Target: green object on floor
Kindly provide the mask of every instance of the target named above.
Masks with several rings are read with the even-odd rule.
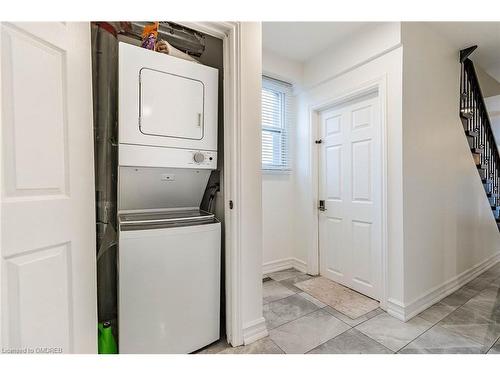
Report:
[[[111,322],[105,322],[103,323],[98,323],[98,354],[117,354],[117,346],[112,331]]]

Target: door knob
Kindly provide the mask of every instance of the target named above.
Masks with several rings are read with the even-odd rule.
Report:
[[[318,209],[320,211],[326,211],[325,202],[325,200],[319,200],[319,204]]]

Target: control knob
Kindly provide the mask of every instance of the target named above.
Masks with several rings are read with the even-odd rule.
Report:
[[[204,154],[200,152],[196,152],[194,155],[194,161],[199,164],[200,163],[201,163],[205,160],[205,156]]]

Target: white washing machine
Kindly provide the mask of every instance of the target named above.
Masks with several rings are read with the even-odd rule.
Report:
[[[221,225],[213,215],[199,209],[211,172],[217,165],[217,96],[218,70],[127,44],[119,43],[119,166],[118,189],[119,239],[119,295],[119,353],[189,353],[218,340],[220,315]]]
[[[221,237],[220,224],[212,215],[199,210],[177,210],[173,211],[120,214],[119,262],[119,353],[146,353],[162,354],[189,353],[208,345],[219,338],[220,300],[220,246]]]

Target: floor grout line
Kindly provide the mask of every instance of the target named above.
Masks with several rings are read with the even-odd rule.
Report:
[[[300,316],[287,322],[281,324],[269,330],[270,332],[286,324],[290,323],[314,313],[320,310],[324,311],[348,326],[350,328],[341,333],[318,345],[304,353],[304,355],[314,350],[327,342],[336,338],[341,335],[354,329],[362,335],[382,346],[391,352],[395,354],[399,353],[409,345],[436,326],[450,315],[455,312],[477,296],[484,292],[488,288],[484,288],[478,291],[472,287],[471,289],[477,291],[462,303],[457,306],[446,305],[455,308],[436,322],[433,323],[418,315],[416,316],[431,324],[430,326],[417,336],[402,347],[395,351],[389,348],[377,340],[365,334],[356,327],[373,319],[380,315],[380,313],[363,321],[355,325],[350,324],[337,317],[326,309],[329,307],[340,314],[345,315],[331,306],[327,305],[321,308],[312,302],[308,301],[316,306],[316,309],[306,314]],[[304,293],[314,298],[316,298],[303,290],[298,292],[292,289],[281,283],[297,276],[292,276],[292,277],[278,281],[271,278],[271,279],[292,292],[293,294],[267,303],[262,305],[267,305],[270,303],[279,301],[295,295],[297,295],[306,300],[308,300],[300,295],[300,293]],[[485,348],[486,346],[476,340],[442,327],[444,329],[452,333],[457,334],[478,344]],[[488,349],[484,353],[489,352],[496,343],[500,341],[500,334]],[[286,354],[282,347],[269,337],[270,340],[281,350]],[[457,291],[467,286],[468,283],[457,290]],[[492,281],[492,283],[500,278],[499,276]],[[469,282],[469,283],[480,277],[479,276]],[[437,302],[438,303],[445,299],[446,297]]]
[[[374,341],[387,349],[393,353],[391,354],[396,354],[397,352],[388,347],[382,343],[381,343],[367,335],[361,331],[356,329],[356,331],[363,335],[369,339]],[[355,329],[355,327],[352,328]]]
[[[322,309],[315,305],[317,308],[314,310],[306,314],[300,316],[287,322],[281,324],[277,326],[272,328],[273,329],[268,330],[269,332],[278,328],[284,325],[295,321],[301,318],[311,314],[317,311]]]
[[[402,350],[420,337],[438,324],[447,317],[454,312],[455,312],[460,308],[462,307],[473,298],[471,295],[471,298],[467,299],[464,303],[458,306],[452,311],[448,314],[439,320],[431,326],[426,330],[409,342],[404,346],[397,351],[398,354],[401,350]],[[482,346],[485,345],[473,339],[449,330],[444,327],[440,327],[442,328],[449,332],[453,333],[475,342],[476,343]],[[467,285],[466,283],[464,286],[458,289],[457,290],[457,291],[461,289]],[[483,292],[481,291],[476,295],[478,295]],[[428,322],[428,321],[423,318],[420,319],[423,319]],[[456,291],[451,294],[449,295],[451,295],[456,292]],[[415,316],[417,318],[419,314]],[[435,306],[433,305],[428,308]],[[444,298],[442,300],[438,302],[438,303],[442,301]],[[471,280],[472,281],[476,279]],[[452,307],[454,306],[449,306]],[[425,311],[428,309],[424,310]]]
[[[283,354],[287,354],[283,348],[277,343],[268,335],[269,336],[267,336],[269,340],[275,344],[283,353]]]

